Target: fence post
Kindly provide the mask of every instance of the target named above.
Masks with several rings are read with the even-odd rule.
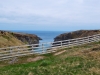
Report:
[[[10,46],[10,54],[12,57],[12,48]]]
[[[13,55],[15,55],[16,51],[15,54],[13,51],[12,53],[12,48],[10,46],[10,52],[11,56],[13,56],[11,60],[10,59],[9,64],[13,64],[18,61],[16,56]]]
[[[44,54],[44,44],[42,42],[42,50]]]
[[[32,50],[30,51],[34,51],[34,47],[35,46],[31,45]]]
[[[17,52],[19,56],[20,52],[20,48],[18,46],[18,52]]]
[[[99,36],[97,34],[97,41],[99,41]]]
[[[83,44],[85,44],[85,38],[82,39]]]
[[[63,47],[62,42],[61,40],[61,49]]]
[[[93,42],[95,42],[95,36],[92,37]]]
[[[99,37],[99,42],[100,40],[100,35],[98,35]]]
[[[90,38],[88,36],[88,43],[90,43]]]
[[[80,41],[82,46],[84,43],[84,38],[83,37]]]
[[[97,42],[97,36],[95,36],[95,42]]]
[[[70,40],[68,40],[68,49],[70,46]]]
[[[75,39],[74,42],[74,46],[77,46],[77,39]]]

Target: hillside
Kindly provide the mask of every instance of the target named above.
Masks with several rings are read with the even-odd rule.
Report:
[[[62,51],[65,50],[65,52],[59,55],[55,55],[55,53],[51,54],[40,55],[39,58],[42,57],[43,57],[45,58],[38,61],[32,61],[35,57],[38,57],[34,55],[22,57],[18,59],[18,60],[15,64],[11,65],[6,65],[8,64],[7,61],[0,62],[0,74],[3,75],[100,75],[100,42],[93,42],[95,43],[86,44],[81,46],[77,46],[68,48],[63,48]],[[28,61],[30,60],[31,58],[31,61]],[[7,66],[4,66],[5,65]]]
[[[37,36],[32,34],[31,34],[17,33],[5,31],[0,31],[0,47],[5,47],[14,46],[18,46],[28,44],[36,44],[40,42],[38,41],[42,39]]]
[[[100,30],[80,30],[71,32],[67,33],[64,33],[59,35],[54,38],[54,41],[58,41],[71,39],[84,37],[89,36],[96,34],[100,34]]]

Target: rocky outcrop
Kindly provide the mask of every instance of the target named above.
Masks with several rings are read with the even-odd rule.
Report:
[[[67,33],[61,34],[54,38],[54,41],[58,41],[71,39],[84,37],[89,36],[96,34],[100,34],[100,30],[77,30],[79,31],[75,31]]]
[[[42,39],[36,35],[32,34],[18,33],[11,32],[7,31],[2,31],[1,29],[0,34],[0,47],[3,47],[16,46],[28,44],[37,44],[40,42],[38,41]]]
[[[40,39],[41,41],[42,39],[36,35],[30,34],[18,33],[12,33],[12,35],[16,37],[18,39],[27,44],[38,44]]]

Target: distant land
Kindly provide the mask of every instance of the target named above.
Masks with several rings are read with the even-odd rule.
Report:
[[[55,37],[54,40],[54,41],[58,41],[71,39],[84,37],[93,35],[98,34],[100,34],[100,30],[78,30],[76,31],[70,32],[61,34]]]
[[[42,40],[42,38],[37,36],[37,34],[35,34],[32,32],[26,33],[18,32],[6,31],[0,30],[0,48],[5,47],[15,46],[19,46],[27,44],[37,44],[41,41],[39,40]],[[54,42],[57,41],[66,40],[71,39],[84,37],[89,36],[96,34],[100,34],[100,30],[76,30],[78,31],[66,32],[67,33],[59,32],[56,33],[52,32],[47,33],[49,32],[45,32],[45,35],[43,31],[43,34],[42,32],[38,34],[42,34],[41,35],[43,38],[43,40],[48,39],[49,39],[47,42],[51,42],[49,40],[52,39],[53,40],[54,38]],[[50,35],[53,34],[55,35]]]
[[[0,30],[0,48],[3,47],[17,46],[28,44],[38,44],[39,42],[40,39],[41,41],[41,38],[34,34],[33,34],[19,33],[7,31]]]

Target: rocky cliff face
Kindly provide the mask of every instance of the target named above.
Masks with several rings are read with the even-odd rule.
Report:
[[[28,44],[38,44],[39,43],[39,39],[40,40],[42,39],[36,35],[31,34],[17,33],[5,31],[0,31],[0,47],[3,47],[16,46]]]
[[[17,33],[12,33],[12,35],[23,42],[27,44],[38,44],[40,39],[41,41],[42,39],[36,35],[31,34],[27,34]]]
[[[67,33],[61,34],[54,38],[54,41],[58,41],[71,39],[84,37],[89,36],[96,34],[100,34],[100,30],[78,30],[80,31],[75,31]]]

